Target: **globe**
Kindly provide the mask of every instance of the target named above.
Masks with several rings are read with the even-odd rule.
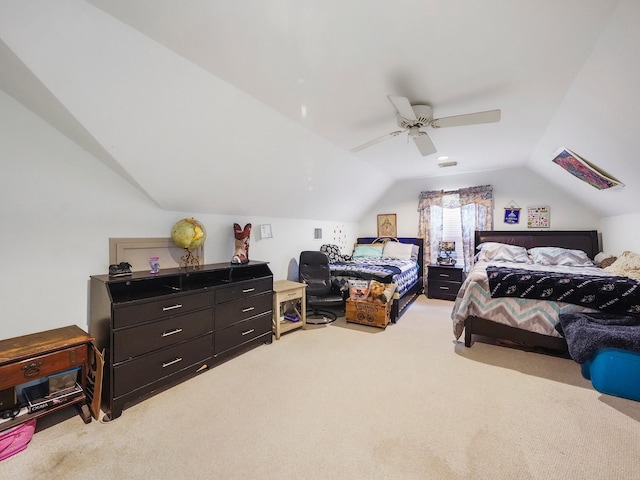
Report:
[[[185,218],[175,223],[172,228],[171,233],[171,238],[176,246],[190,250],[194,250],[203,245],[206,237],[206,232],[201,223],[193,218]]]

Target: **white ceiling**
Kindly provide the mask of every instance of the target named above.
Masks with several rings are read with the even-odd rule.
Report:
[[[635,0],[539,0],[535,1],[477,0],[334,0],[312,1],[290,0],[66,0],[57,2],[4,0],[0,6],[0,58],[4,64],[0,86],[144,191],[164,209],[289,217],[357,220],[369,205],[347,206],[332,198],[340,193],[376,201],[371,192],[383,193],[395,180],[497,169],[526,165],[606,216],[637,211],[640,200],[636,155],[640,148],[636,116],[640,106],[640,64],[637,53],[640,41],[635,22],[640,16],[640,3]],[[439,152],[423,158],[403,134],[353,155],[351,148],[398,129],[389,94],[407,97],[413,104],[427,103],[438,117],[501,108],[501,122],[427,131]],[[552,153],[560,146],[568,147],[626,183],[624,190],[598,191],[551,164]],[[185,192],[204,178],[218,180],[206,197]],[[459,164],[449,169],[438,168],[440,154]]]

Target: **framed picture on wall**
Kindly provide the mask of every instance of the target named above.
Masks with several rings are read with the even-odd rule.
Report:
[[[397,225],[396,214],[379,214],[377,217],[377,237],[397,237]]]
[[[550,210],[548,206],[537,206],[535,207],[528,207],[527,224],[528,228],[550,228]]]

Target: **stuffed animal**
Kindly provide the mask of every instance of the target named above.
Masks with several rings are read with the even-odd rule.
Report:
[[[385,285],[375,280],[371,280],[369,287],[369,292],[367,298],[367,302],[383,305],[387,303],[387,299],[385,293]]]
[[[231,261],[234,264],[243,264],[249,262],[249,248],[250,234],[252,226],[251,223],[245,225],[243,230],[238,223],[234,223],[235,251]]]

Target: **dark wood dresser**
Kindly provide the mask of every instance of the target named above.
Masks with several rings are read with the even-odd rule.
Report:
[[[465,276],[462,267],[446,266],[432,264],[428,266],[427,281],[427,296],[430,298],[435,298],[449,300],[455,300],[459,290],[464,280]]]
[[[241,265],[227,263],[206,265],[197,269],[165,269],[154,275],[144,272],[136,272],[125,277],[92,276],[90,280],[90,332],[95,338],[96,348],[104,352],[105,362],[102,393],[103,407],[110,420],[119,417],[125,406],[232,357],[258,344],[272,342],[271,328],[273,275],[266,262],[253,262]]]

